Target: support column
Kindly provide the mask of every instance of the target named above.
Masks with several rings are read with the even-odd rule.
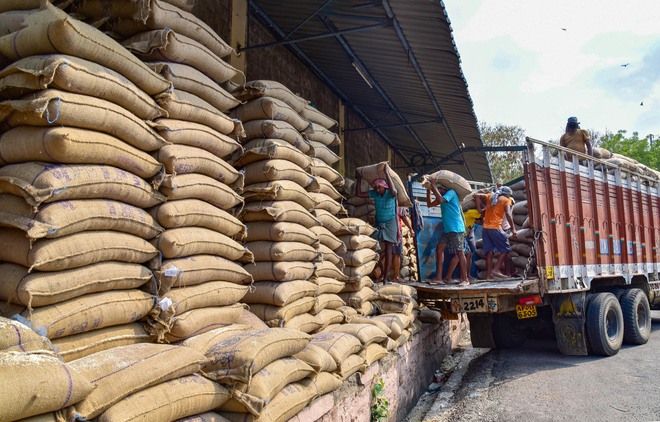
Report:
[[[248,19],[248,0],[231,0],[231,28],[229,45],[236,50],[240,47],[247,47]],[[228,60],[231,65],[244,73],[246,72],[246,65],[245,52],[230,55]],[[244,83],[243,76],[239,74],[233,78],[233,82]]]
[[[346,127],[346,109],[344,103],[340,101],[339,106],[338,115],[339,113],[338,122],[338,134],[340,138],[339,152],[338,154],[340,158],[337,170],[342,176],[346,177],[347,166],[346,161],[345,129]]]

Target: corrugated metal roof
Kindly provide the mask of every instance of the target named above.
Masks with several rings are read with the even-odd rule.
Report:
[[[249,0],[250,8],[280,42],[285,43],[350,107],[406,160],[412,171],[427,172],[442,164],[442,168],[457,172],[469,180],[493,181],[485,153],[465,153],[445,162],[444,158],[461,146],[478,148],[482,143],[467,84],[460,67],[460,57],[453,39],[451,26],[443,3],[437,0],[390,0],[368,1],[334,0],[312,1],[288,0]],[[249,46],[245,49],[254,49],[260,46]]]

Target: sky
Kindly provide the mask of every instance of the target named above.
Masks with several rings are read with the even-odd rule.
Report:
[[[466,78],[477,118],[481,122],[521,126],[527,136],[546,141],[556,141],[564,132],[568,116],[577,116],[583,129],[594,130],[602,134],[624,130],[630,135],[636,131],[642,137],[651,134],[656,140],[660,135],[660,0],[444,0],[461,60],[461,68]]]

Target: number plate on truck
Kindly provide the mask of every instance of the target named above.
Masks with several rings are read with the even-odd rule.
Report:
[[[460,297],[460,303],[462,312],[488,312],[488,304],[485,296],[478,296],[476,297]]]
[[[538,316],[537,310],[535,305],[516,305],[516,312],[518,319],[524,319],[536,317]]]

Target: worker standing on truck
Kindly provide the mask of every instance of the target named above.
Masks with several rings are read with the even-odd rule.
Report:
[[[376,223],[376,231],[371,235],[384,245],[384,253],[379,261],[381,272],[382,281],[387,283],[393,258],[393,251],[394,245],[398,244],[401,238],[397,214],[397,191],[395,186],[388,173],[386,173],[386,179],[377,179],[373,182],[372,187],[367,193],[362,191],[362,175],[356,171],[356,195],[361,198],[369,198],[373,199],[375,205]]]
[[[510,187],[506,186],[487,194],[476,193],[475,198],[477,209],[484,211],[484,220],[482,237],[483,241],[483,250],[486,257],[487,274],[485,279],[492,280],[496,277],[499,278],[506,278],[502,272],[502,265],[508,257],[511,250],[508,238],[502,227],[502,223],[505,217],[511,228],[512,236],[517,234],[511,213],[511,197],[513,193]],[[494,252],[499,252],[500,254],[494,268],[492,261]]]
[[[477,250],[476,245],[475,224],[477,223],[481,224],[481,213],[476,209],[472,208],[464,212],[464,217],[466,229],[465,236],[465,241],[469,252],[466,252],[466,261],[468,276],[468,280],[475,280],[471,273],[473,259],[476,255]]]
[[[568,118],[564,135],[560,139],[560,146],[568,148],[593,157],[593,150],[589,134],[586,130],[580,129],[578,118],[573,116]]]
[[[442,217],[443,231],[436,249],[436,276],[429,280],[429,284],[444,284],[450,281],[451,276],[457,264],[459,265],[460,281],[460,285],[468,285],[469,283],[467,276],[467,264],[464,250],[465,242],[464,236],[465,230],[465,223],[461,206],[457,193],[454,189],[447,189],[441,185],[439,189],[436,184],[436,180],[430,179],[430,189],[427,187],[426,199],[428,208],[440,205]],[[444,254],[445,250],[450,253],[454,253],[458,257],[458,261],[452,259],[446,275],[442,278],[442,272],[444,261]],[[433,193],[435,199],[431,200],[431,192]]]

